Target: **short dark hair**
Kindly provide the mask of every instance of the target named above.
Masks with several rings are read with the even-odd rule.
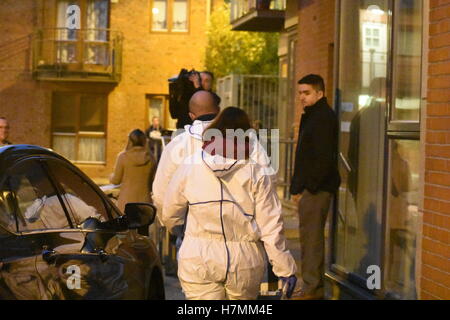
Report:
[[[307,84],[313,86],[313,88],[317,91],[321,91],[325,93],[325,86],[323,78],[319,75],[314,74],[310,74],[302,78],[298,81],[298,84]]]

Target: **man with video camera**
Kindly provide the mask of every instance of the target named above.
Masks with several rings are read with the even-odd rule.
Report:
[[[214,78],[213,73],[206,71],[199,72],[194,70],[188,71],[186,69],[182,69],[178,77],[169,79],[170,102],[169,109],[172,118],[177,120],[177,129],[183,129],[185,125],[191,125],[192,121],[189,116],[189,101],[194,94],[195,93],[202,90],[211,92],[213,95],[217,105],[219,105],[221,100],[219,96],[212,91],[212,86]]]

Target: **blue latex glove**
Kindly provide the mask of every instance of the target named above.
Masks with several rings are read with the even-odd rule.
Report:
[[[283,284],[283,288],[287,286],[286,292],[286,296],[288,299],[291,298],[292,295],[296,285],[297,279],[298,278],[294,275],[292,275],[288,277],[280,277],[280,280],[281,278]]]

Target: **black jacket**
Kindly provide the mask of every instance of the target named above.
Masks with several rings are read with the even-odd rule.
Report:
[[[338,122],[336,114],[329,106],[326,98],[322,98],[315,105],[305,108],[305,112],[302,117],[299,133],[299,137],[297,146],[294,173],[291,184],[290,193],[295,195],[302,193],[305,189],[314,194],[320,191],[326,191],[334,194],[337,190],[340,184],[340,178],[337,166],[338,132]]]

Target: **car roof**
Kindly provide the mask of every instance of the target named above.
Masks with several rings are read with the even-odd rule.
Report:
[[[32,145],[7,145],[9,146],[0,147],[0,173],[3,172],[14,164],[19,160],[26,157],[35,156],[50,156],[64,161],[70,163],[68,160],[49,149],[38,146]]]

